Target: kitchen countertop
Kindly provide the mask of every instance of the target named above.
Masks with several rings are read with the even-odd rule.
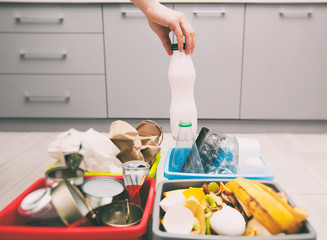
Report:
[[[327,3],[327,0],[206,0],[202,1],[198,0],[162,0],[159,2],[164,3],[202,3],[200,4],[209,3],[247,3],[268,4],[273,3],[277,4],[296,3]],[[81,4],[85,3],[89,4],[110,3],[132,3],[128,0],[74,0],[0,0],[0,3],[66,3]]]

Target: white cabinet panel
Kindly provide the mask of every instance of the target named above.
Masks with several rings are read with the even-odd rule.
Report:
[[[4,34],[0,33],[0,73],[28,73],[61,74],[65,73],[74,74],[104,74],[104,59],[103,38],[103,34]]]
[[[243,29],[244,9],[244,4],[175,4],[174,9],[184,13],[194,29],[196,33],[196,48],[192,58],[195,66],[196,72],[195,98],[198,110],[198,118],[216,118],[220,119],[225,118],[239,119],[241,78]]]
[[[31,75],[0,75],[0,117],[27,117],[76,118],[107,118],[106,103],[105,78],[103,75],[95,76],[89,75],[77,76]]]
[[[246,8],[243,76],[241,118],[248,119],[327,119],[327,49],[326,45],[327,39],[327,4],[318,5],[253,5],[249,4]]]
[[[106,61],[106,68],[108,95],[108,113],[110,118],[168,118],[170,106],[170,90],[167,73],[170,58],[166,53],[159,39],[149,26],[146,17],[136,7],[131,4],[112,4],[108,5],[104,5],[104,25],[105,39]]]
[[[77,5],[61,4],[1,4],[0,9],[0,32],[41,32],[45,33],[49,32],[53,33],[80,32],[88,32],[97,33],[103,32],[102,23],[101,5],[97,4],[91,5],[90,4],[86,5],[81,4]]]

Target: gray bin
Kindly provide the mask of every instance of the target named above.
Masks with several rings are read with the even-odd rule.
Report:
[[[262,237],[234,236],[210,235],[178,234],[173,234],[169,233],[164,230],[160,229],[160,218],[164,215],[164,211],[159,206],[160,201],[164,198],[163,193],[167,191],[178,189],[182,189],[192,187],[201,187],[205,183],[209,183],[213,181],[221,181],[225,183],[231,179],[209,179],[193,180],[189,180],[172,180],[164,181],[160,182],[157,188],[156,196],[153,209],[153,223],[152,228],[153,240],[165,240],[182,239],[191,240],[195,239],[208,240],[206,239],[225,240],[247,240],[249,239],[262,240],[316,240],[316,233],[314,229],[308,221],[304,221],[303,227],[298,234],[292,234],[269,236]],[[259,181],[271,187],[277,192],[284,191],[277,184],[271,181]],[[291,205],[294,205],[294,202],[287,196],[288,199]]]

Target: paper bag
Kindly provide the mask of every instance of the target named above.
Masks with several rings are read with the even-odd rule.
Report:
[[[163,134],[161,126],[160,126],[155,122],[151,120],[144,120],[137,125],[136,129],[139,133],[142,144],[142,147],[141,152],[144,157],[145,161],[151,164],[155,158],[156,154],[161,150],[160,145],[163,139]],[[160,143],[159,141],[160,138]]]
[[[110,127],[109,132],[109,137],[116,145],[120,149],[120,153],[117,156],[123,163],[132,160],[138,160],[145,161],[151,165],[156,155],[160,150],[160,145],[162,138],[159,144],[159,140],[162,135],[162,129],[159,125],[154,122],[150,120],[144,120],[138,125],[136,129],[126,122],[119,120],[113,122]]]
[[[121,160],[122,163],[132,160],[144,160],[144,158],[141,152],[142,144],[138,131],[129,124],[126,122],[119,120],[113,122],[112,123],[109,130],[109,137],[114,144],[120,149],[120,153],[116,157]]]

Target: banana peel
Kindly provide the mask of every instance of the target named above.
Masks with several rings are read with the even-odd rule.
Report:
[[[245,179],[240,177],[229,181],[226,185],[226,187],[231,190],[240,202],[245,205],[250,214],[266,227],[271,234],[278,234],[283,232],[290,233],[298,233],[302,226],[302,222],[307,216],[305,210],[294,208],[287,203],[271,188],[263,184],[253,180]]]
[[[198,233],[199,234],[205,234],[206,228],[205,219],[205,215],[203,207],[198,202],[191,200],[187,200],[185,204],[185,208],[186,207],[192,211],[194,216],[198,221],[199,222],[200,230]]]
[[[292,207],[286,200],[285,202],[285,198],[280,196],[279,194],[270,187],[266,185],[259,182],[254,181],[254,183],[261,187],[278,201],[283,204],[284,207],[291,211],[295,218],[300,222],[304,221],[308,216],[308,213],[302,208],[298,206],[294,207]]]

